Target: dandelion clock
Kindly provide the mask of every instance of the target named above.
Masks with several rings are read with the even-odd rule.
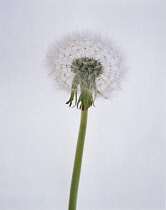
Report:
[[[66,102],[70,107],[75,107],[81,110],[81,117],[77,143],[74,164],[70,192],[69,201],[69,205],[68,210],[76,210],[76,206],[81,167],[87,121],[88,113],[88,109],[93,106],[96,99],[100,97],[105,98],[110,98],[115,90],[120,89],[121,81],[125,75],[126,69],[124,63],[122,54],[116,46],[111,41],[106,39],[102,39],[100,35],[97,35],[93,33],[75,33],[67,36],[62,39],[49,49],[47,56],[47,64],[51,71],[51,73],[56,82],[57,87],[62,90],[70,92],[70,96]]]

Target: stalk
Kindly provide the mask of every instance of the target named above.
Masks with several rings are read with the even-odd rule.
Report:
[[[81,112],[81,116],[79,132],[78,137],[76,149],[74,164],[72,178],[70,192],[69,202],[69,206],[68,210],[76,210],[77,197],[78,191],[79,182],[81,169],[82,160],[84,144],[86,129],[87,124],[88,110],[82,110]]]

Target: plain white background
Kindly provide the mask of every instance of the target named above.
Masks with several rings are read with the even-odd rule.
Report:
[[[79,126],[80,110],[69,108],[65,103],[70,96],[62,92],[56,92],[53,80],[48,77],[48,71],[44,65],[45,55],[49,46],[57,39],[68,32],[86,30],[96,31],[117,41],[125,52],[129,71],[127,79],[118,95],[110,100],[96,100],[95,107],[89,108],[89,115],[82,170],[78,199],[78,210],[164,210],[165,199],[164,150],[164,119],[163,90],[164,86],[166,44],[165,40],[166,2],[162,0],[86,0],[82,1],[38,0],[0,0],[0,40],[1,44],[0,51],[0,91],[1,95],[0,106],[0,197],[0,209],[5,210],[67,210],[70,184],[77,136]]]

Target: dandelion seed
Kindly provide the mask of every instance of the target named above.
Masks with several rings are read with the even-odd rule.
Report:
[[[113,43],[113,42],[103,39],[98,35],[91,33],[85,33],[81,34],[77,33],[65,37],[59,42],[50,49],[48,53],[47,59],[47,63],[51,70],[53,77],[55,78],[60,89],[70,91],[71,95],[67,103],[70,106],[72,106],[74,100],[77,107],[83,110],[88,108],[93,105],[95,100],[97,97],[110,98],[114,91],[120,89],[121,79],[123,78],[126,69],[123,60],[122,54]]]

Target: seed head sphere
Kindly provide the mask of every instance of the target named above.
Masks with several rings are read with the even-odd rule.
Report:
[[[71,95],[67,103],[70,106],[75,105],[82,110],[87,109],[94,104],[94,101],[97,97],[110,98],[114,91],[120,89],[120,85],[123,77],[124,77],[126,70],[124,63],[123,55],[111,40],[103,39],[100,35],[93,33],[74,33],[64,37],[58,42],[49,49],[47,56],[47,63],[55,80],[58,87],[63,90],[70,91]]]

